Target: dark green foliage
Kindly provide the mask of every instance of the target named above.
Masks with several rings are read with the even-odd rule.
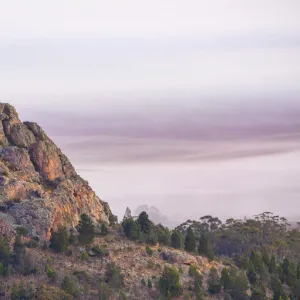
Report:
[[[252,250],[249,260],[249,264],[251,264],[255,270],[257,274],[261,274],[262,270],[263,272],[264,265],[261,254],[257,252],[253,251]]]
[[[146,253],[150,256],[154,255],[153,254],[153,251],[147,244],[146,249]]]
[[[140,227],[141,232],[146,233],[144,234],[149,234],[150,232],[151,227],[151,223],[150,221],[147,213],[143,211],[144,212],[141,212],[139,216],[137,221]]]
[[[109,256],[109,252],[106,248],[102,247],[101,247],[98,245],[97,245],[93,247],[92,250],[96,255],[100,257],[104,257]]]
[[[208,289],[211,294],[219,294],[221,291],[222,286],[221,286],[220,282],[220,278],[216,269],[214,268],[212,268],[209,275],[208,282]]]
[[[87,261],[89,259],[89,255],[86,251],[82,251],[81,256],[80,254],[80,259],[83,261]]]
[[[184,244],[185,246],[185,250],[190,252],[194,252],[196,248],[196,239],[192,228],[190,226],[187,231]]]
[[[213,260],[214,258],[214,251],[212,245],[208,239],[206,234],[203,234],[200,238],[198,248],[198,253],[201,255],[206,256],[209,260]]]
[[[146,282],[144,278],[141,280],[141,282],[142,286],[146,286]]]
[[[204,300],[205,298],[205,296],[202,285],[202,279],[201,277],[197,272],[195,276],[195,281],[194,285],[196,300]]]
[[[82,214],[78,225],[78,232],[79,234],[78,239],[81,244],[86,245],[91,243],[94,241],[95,233],[95,227],[90,217],[86,214]]]
[[[27,228],[23,227],[19,227],[17,228],[16,229],[17,235],[24,236],[24,237],[28,236],[29,232]]]
[[[183,290],[180,281],[180,277],[179,273],[177,269],[173,267],[165,267],[163,274],[159,281],[159,289],[162,294],[166,297],[173,297],[180,296],[183,292]]]
[[[25,255],[26,253],[25,246],[22,242],[21,237],[20,235],[17,235],[15,239],[14,246],[14,259],[13,261],[15,269],[20,273],[25,273]]]
[[[109,217],[110,226],[115,226],[116,225],[118,221],[118,217],[112,214],[110,214]]]
[[[108,286],[108,285],[103,282],[100,282],[98,293],[98,299],[101,300],[109,300],[111,295],[111,292]]]
[[[170,230],[166,227],[165,227],[160,224],[156,226],[157,238],[159,243],[163,245],[170,245],[171,243],[171,237]]]
[[[269,267],[269,273],[274,274],[277,272],[277,267],[276,260],[274,255],[273,254],[270,260]]]
[[[106,277],[106,281],[112,288],[119,289],[123,287],[124,285],[124,276],[121,272],[119,268],[113,263],[109,263],[107,266],[105,277]]]
[[[250,283],[253,284],[257,283],[258,281],[258,276],[255,268],[252,261],[249,261],[247,273],[248,278]]]
[[[284,299],[286,295],[285,294],[283,286],[279,278],[273,278],[272,282],[273,298],[275,300],[279,300]]]
[[[140,234],[140,228],[138,222],[133,220],[132,218],[126,218],[122,223],[122,224],[124,231],[125,234],[129,239],[136,240],[139,238]]]
[[[126,294],[122,291],[121,291],[119,295],[119,300],[127,300]]]
[[[0,261],[4,266],[8,266],[9,264],[11,254],[10,251],[9,240],[5,238],[0,237]]]
[[[63,280],[61,286],[61,287],[66,293],[71,295],[75,297],[77,296],[79,292],[78,283],[76,278],[72,276],[65,276]]]
[[[232,298],[233,299],[243,300],[244,299],[248,299],[247,292],[248,287],[249,289],[249,283],[247,278],[244,272],[239,270],[235,267],[232,267],[228,269],[223,269],[221,277],[221,283],[224,287],[225,292],[227,292]]]
[[[16,283],[14,284],[11,289],[11,300],[28,300],[37,299],[37,292],[36,288],[32,285],[30,284],[26,284],[22,281],[18,283]]]
[[[252,289],[251,294],[250,300],[267,300],[267,298],[266,293],[264,288],[260,287],[256,287]]]
[[[48,265],[46,265],[45,270],[46,273],[48,278],[52,280],[54,280],[57,276],[56,272]]]
[[[69,236],[66,227],[60,227],[56,232],[52,232],[50,242],[50,248],[59,253],[64,252],[68,249],[69,243]]]
[[[149,278],[148,281],[147,285],[149,289],[152,289],[153,285],[151,280]]]
[[[100,233],[103,237],[104,236],[108,235],[109,230],[108,232],[108,226],[107,228],[106,224],[103,223],[101,224]]]
[[[177,249],[181,249],[183,245],[183,237],[182,235],[179,231],[175,230],[172,233],[171,240],[171,244],[173,248]]]
[[[70,230],[69,239],[69,244],[72,245],[76,244],[78,240],[78,236],[77,235],[74,231],[74,229],[72,229]]]

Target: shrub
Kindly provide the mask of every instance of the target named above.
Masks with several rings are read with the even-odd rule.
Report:
[[[122,224],[124,231],[125,235],[130,239],[135,240],[139,238],[140,234],[140,228],[138,223],[131,218],[130,218],[123,220]]]
[[[173,248],[177,249],[181,249],[182,247],[183,242],[183,238],[180,232],[176,230],[175,229],[172,233],[171,240],[171,244]]]
[[[64,291],[60,289],[57,287],[45,285],[43,285],[39,288],[38,292],[37,299],[46,300],[72,300],[73,298],[73,296],[68,294]]]
[[[97,245],[93,247],[92,250],[97,256],[102,257],[109,256],[109,251],[105,248],[103,248],[98,245]]]
[[[57,276],[56,272],[48,265],[47,264],[45,270],[48,278],[52,280],[54,280]]]
[[[110,299],[111,293],[111,292],[108,286],[104,282],[100,282],[98,293],[98,299],[101,300],[106,300]]]
[[[79,288],[78,287],[77,281],[74,277],[70,276],[67,276],[63,279],[61,287],[66,293],[71,295],[75,297],[77,296],[79,292]]]
[[[59,253],[64,252],[68,249],[69,243],[69,238],[67,230],[65,227],[62,227],[57,230],[57,231],[52,233],[51,235],[50,244],[50,248]]]
[[[32,284],[27,284],[25,285],[23,281],[18,282],[20,283],[14,283],[14,284],[11,289],[11,300],[17,300],[32,299],[36,299],[37,293],[37,291],[34,285]]]
[[[196,247],[196,239],[192,228],[190,226],[187,231],[186,237],[185,240],[185,250],[187,251],[194,252]]]
[[[27,228],[23,227],[20,227],[16,228],[16,231],[18,235],[26,237],[27,235],[28,237],[29,232]]]
[[[144,277],[141,281],[142,286],[146,286],[146,283]]]
[[[208,282],[209,287],[208,289],[211,294],[219,294],[221,291],[222,285],[221,287],[220,280],[217,270],[214,268],[212,268],[209,275]]]
[[[88,260],[89,256],[87,252],[86,251],[82,251],[81,256],[80,254],[80,258],[83,262],[84,261]]]
[[[104,223],[102,223],[100,229],[100,233],[103,237],[104,236],[108,235],[108,231],[109,233],[108,228]]]
[[[148,246],[146,246],[146,253],[150,256],[154,255],[153,254],[153,250]]]
[[[153,285],[151,280],[149,278],[148,280],[148,284],[147,285],[149,289],[152,289]]]
[[[106,274],[106,280],[109,285],[113,288],[114,288],[118,289],[123,287],[124,285],[124,276],[121,272],[119,268],[114,264],[116,263],[110,263],[107,265]]]
[[[78,230],[79,234],[78,239],[80,243],[86,245],[91,243],[94,241],[95,233],[95,227],[90,217],[86,214],[82,214],[78,226]]]
[[[148,214],[144,211],[142,212],[141,212],[139,216],[137,221],[140,227],[142,233],[148,234],[150,233],[151,225],[151,221],[149,219]]]
[[[193,277],[194,277],[198,274],[197,267],[194,265],[190,265],[189,270],[189,275]]]
[[[183,289],[180,283],[180,278],[179,273],[177,269],[173,267],[165,267],[163,274],[159,281],[159,289],[162,294],[167,297],[174,297],[182,295],[183,291]]]

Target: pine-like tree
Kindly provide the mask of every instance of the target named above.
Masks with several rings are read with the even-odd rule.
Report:
[[[172,233],[171,238],[171,244],[173,248],[177,249],[181,249],[183,245],[182,246],[183,242],[183,238],[180,232],[176,230],[175,229]]]
[[[78,239],[80,243],[86,245],[92,243],[94,239],[95,235],[95,227],[90,217],[86,214],[82,214],[78,226],[78,230],[79,234]]]
[[[194,252],[196,247],[196,239],[192,228],[190,227],[189,227],[186,234],[185,241],[184,246],[185,244],[185,250],[187,251]]]

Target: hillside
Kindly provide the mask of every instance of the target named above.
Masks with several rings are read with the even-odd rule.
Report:
[[[283,218],[268,212],[243,220],[228,219],[224,223],[216,217],[208,215],[195,220],[188,220],[173,230],[160,224],[143,210],[138,215],[132,217],[129,208],[123,220],[119,223],[107,204],[99,199],[85,180],[78,176],[69,160],[36,123],[21,122],[15,109],[8,104],[0,104],[0,141],[0,299],[25,300],[69,300],[76,299],[85,300],[192,299],[275,300],[300,299],[300,227],[293,227]],[[154,216],[163,217],[154,208]]]

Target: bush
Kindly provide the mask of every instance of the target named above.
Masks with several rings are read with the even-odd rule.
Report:
[[[149,278],[148,280],[148,284],[147,285],[149,289],[152,289],[153,285],[151,280]]]
[[[52,280],[54,280],[57,276],[56,272],[48,265],[47,264],[45,270],[48,278]]]
[[[193,277],[197,276],[198,274],[197,267],[194,265],[190,265],[189,270],[189,275]]]
[[[103,237],[104,236],[108,235],[108,231],[109,233],[108,228],[103,222],[100,229],[100,233]]]
[[[180,249],[182,248],[183,240],[182,234],[179,231],[175,230],[172,233],[171,239],[171,243],[172,247],[176,249]]]
[[[11,300],[13,300],[36,299],[37,293],[37,291],[33,284],[27,284],[25,285],[23,281],[18,282],[20,283],[14,283],[14,284],[11,289]]]
[[[50,244],[50,248],[59,253],[64,252],[68,249],[69,243],[69,238],[68,233],[66,227],[62,227],[57,230],[57,231],[52,233],[51,235]]]
[[[108,286],[104,282],[100,282],[100,284],[98,292],[98,299],[101,300],[109,300],[111,295],[111,292]]]
[[[90,217],[86,214],[82,214],[78,226],[78,230],[79,234],[78,239],[80,243],[86,245],[91,243],[94,241],[95,233],[95,227]]]
[[[83,262],[84,261],[88,260],[89,256],[87,252],[86,251],[82,251],[81,256],[80,254],[80,258]]]
[[[208,285],[209,285],[208,289],[211,294],[219,294],[221,291],[222,287],[220,283],[220,279],[217,270],[214,268],[212,268],[209,275],[208,281]]]
[[[142,286],[146,286],[146,283],[144,277],[141,281]]]
[[[45,285],[43,285],[39,288],[38,292],[37,299],[46,300],[72,300],[73,298],[73,296],[68,294],[64,291],[60,289],[57,287]]]
[[[123,287],[124,285],[124,276],[121,272],[119,268],[114,264],[116,263],[110,263],[107,265],[106,276],[106,280],[109,285],[113,288],[114,288],[118,289]]]
[[[98,245],[97,245],[93,247],[92,250],[97,256],[102,257],[109,256],[109,251],[105,248],[103,248]]]
[[[77,280],[73,277],[71,276],[67,276],[63,279],[61,287],[66,293],[71,295],[75,297],[78,295],[79,291]]]
[[[153,250],[148,246],[146,246],[146,253],[150,256],[154,255],[153,254]]]
[[[138,223],[131,218],[130,218],[123,220],[122,224],[124,231],[125,234],[129,239],[136,240],[139,238],[140,234],[140,228]]]
[[[196,239],[192,228],[190,226],[187,231],[186,237],[185,240],[185,250],[190,252],[194,252],[196,248]]]
[[[183,289],[180,282],[180,278],[179,273],[177,269],[173,267],[165,267],[163,274],[159,281],[159,289],[162,294],[167,297],[176,297],[182,295],[183,291]]]

